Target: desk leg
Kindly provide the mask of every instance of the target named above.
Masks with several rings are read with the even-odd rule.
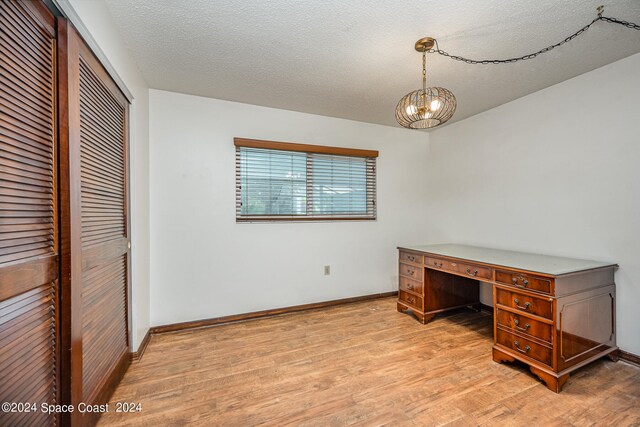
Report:
[[[435,314],[424,314],[415,313],[414,311],[414,313],[418,319],[422,324],[426,324],[430,321],[432,320],[435,315]]]
[[[397,305],[397,311],[399,312],[403,312],[407,310],[411,311],[422,324],[426,324],[431,320],[432,320],[435,315],[436,314],[424,314],[416,311],[412,308],[398,302]]]
[[[566,374],[559,377],[556,377],[534,367],[530,365],[530,371],[541,379],[546,385],[548,389],[559,394],[569,377],[569,374]]]
[[[500,363],[505,362],[514,362],[515,358],[499,350],[494,347],[493,350],[493,358],[494,362]]]

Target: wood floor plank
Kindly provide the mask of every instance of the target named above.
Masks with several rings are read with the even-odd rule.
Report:
[[[397,312],[395,297],[200,329],[152,336],[143,358],[131,366],[111,399],[111,411],[100,418],[99,426],[350,426],[487,426],[548,425],[567,426],[590,425],[640,425],[640,368],[621,362],[602,360],[575,372],[561,394],[552,393],[522,365],[493,363],[491,355],[493,324],[489,314],[462,310],[437,317],[430,324],[422,325],[411,316]],[[126,414],[113,412],[116,402],[141,402],[142,413]]]

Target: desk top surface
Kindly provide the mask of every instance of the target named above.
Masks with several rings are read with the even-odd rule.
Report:
[[[616,266],[615,263],[552,256],[472,246],[455,244],[438,244],[434,245],[424,245],[402,246],[398,248],[473,261],[499,266],[507,267],[555,276],[604,267]]]

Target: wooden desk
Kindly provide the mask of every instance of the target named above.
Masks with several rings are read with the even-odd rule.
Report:
[[[465,306],[479,306],[479,281],[493,284],[494,322],[493,360],[497,362],[523,361],[554,392],[560,392],[572,371],[606,355],[617,361],[617,351],[615,335],[615,295],[614,272],[617,265],[612,263],[539,255],[462,245],[443,244],[439,245],[399,247],[399,276],[398,311],[410,310],[422,323],[426,323],[437,313]]]

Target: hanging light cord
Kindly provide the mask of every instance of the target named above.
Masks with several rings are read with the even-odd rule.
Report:
[[[602,16],[604,9],[603,5],[597,8],[598,16],[589,23],[577,31],[563,40],[553,45],[544,48],[536,52],[518,57],[506,59],[480,60],[476,60],[450,54],[448,52],[444,51],[439,48],[437,40],[435,40],[435,45],[436,49],[430,49],[425,52],[432,53],[437,53],[441,55],[455,60],[464,62],[468,64],[501,64],[514,63],[518,61],[533,59],[539,55],[546,53],[566,43],[571,41],[589,29],[594,24],[599,21],[622,25],[630,29],[640,30],[640,25],[633,23],[613,18]]]

